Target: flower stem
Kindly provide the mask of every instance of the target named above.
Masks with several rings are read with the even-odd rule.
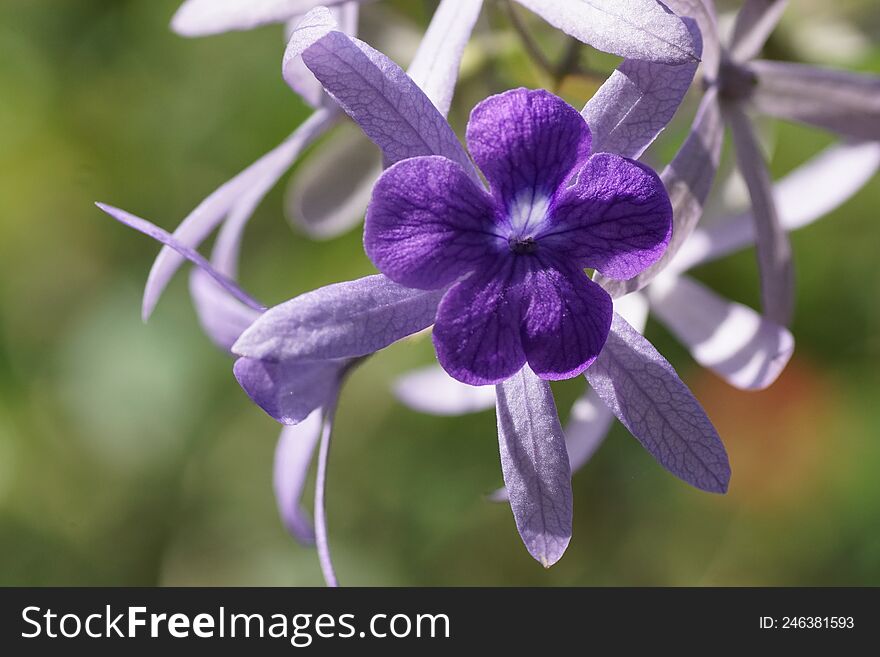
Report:
[[[503,3],[512,26],[520,39],[527,54],[543,73],[550,77],[550,79],[555,79],[557,73],[556,69],[541,50],[528,31],[516,12],[510,0],[507,0]]]
[[[327,532],[326,509],[325,499],[328,462],[334,421],[338,400],[337,394],[324,409],[324,419],[318,457],[314,506],[316,547],[323,576],[328,587],[339,587],[331,557]]]
[[[558,91],[568,76],[573,74],[577,74],[581,71],[579,66],[581,55],[582,43],[576,39],[570,38],[564,53],[556,68],[554,76],[554,81],[555,89]]]

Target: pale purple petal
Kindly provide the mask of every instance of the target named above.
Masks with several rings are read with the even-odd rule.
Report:
[[[287,219],[297,228],[313,239],[330,239],[346,232],[363,221],[364,215],[375,184],[382,172],[381,158],[376,148],[356,127],[349,124],[339,128],[342,134],[336,134],[305,160],[294,173],[286,194],[285,207]]]
[[[572,512],[571,473],[563,435],[550,385],[525,368],[497,388],[497,422],[502,470],[517,528],[529,553],[545,567],[550,567],[561,558],[570,541],[572,528]]]
[[[722,298],[701,284],[685,276],[664,275],[659,277],[647,289],[653,312],[688,349],[699,364],[712,370],[735,387],[747,390],[761,390],[772,384],[783,371],[794,351],[794,338],[787,329],[765,318],[746,306]]]
[[[785,326],[790,323],[794,309],[794,273],[791,248],[787,233],[780,222],[773,199],[771,178],[749,119],[740,106],[730,105],[724,109],[732,132],[738,168],[746,183],[750,195],[756,235],[756,248],[761,278],[761,289],[764,314],[770,319]]]
[[[458,416],[487,410],[495,406],[495,390],[493,386],[473,386],[462,383],[452,378],[440,366],[432,365],[408,373],[398,378],[394,385],[394,394],[403,404],[416,411],[426,414],[440,416]]]
[[[880,170],[880,142],[864,142],[856,144],[838,144],[830,147],[786,176],[775,184],[773,195],[783,227],[788,231],[799,229],[836,209],[860,190]]]
[[[686,17],[695,20],[700,30],[702,41],[702,54],[701,58],[704,69],[704,74],[713,79],[717,74],[721,55],[721,46],[718,32],[717,19],[713,4],[705,0],[663,0],[664,4],[682,19]]]
[[[586,393],[574,403],[569,419],[564,428],[566,446],[572,473],[583,467],[589,460],[605,439],[615,416],[593,390],[589,389]],[[639,332],[643,332],[648,316],[648,302],[643,294],[634,293],[615,300],[614,305],[615,311],[619,313]],[[488,496],[491,501],[499,502],[508,501],[507,490],[502,487]],[[482,391],[486,388],[464,386],[473,391]],[[473,393],[468,399],[474,399]]]
[[[678,65],[668,65],[630,59],[626,59],[612,74],[587,104],[582,112],[592,134],[592,149],[594,153],[607,152],[634,159],[639,158],[672,119],[690,86],[699,64],[695,62]],[[701,49],[701,39],[698,27],[692,19],[685,19],[691,30],[697,49]]]
[[[305,64],[300,56],[290,61],[286,68],[286,81],[290,88],[302,98],[311,108],[317,108],[329,100],[321,84]],[[294,30],[301,20],[300,16],[292,23]]]
[[[282,71],[285,81],[292,86],[297,81],[292,76],[299,75],[299,69],[294,70],[289,68],[301,60],[303,54],[306,50],[331,32],[341,30],[337,14],[324,6],[318,6],[302,16],[297,25],[290,32],[282,63]]]
[[[611,298],[604,290],[592,281],[580,270],[561,270],[551,266],[534,268],[526,276],[524,287],[522,335],[522,344],[530,367],[541,379],[558,380],[572,378],[580,374],[594,362],[606,340],[613,313]]]
[[[570,417],[565,427],[566,444],[572,473],[581,469],[592,457],[604,441],[610,429],[615,416],[605,403],[601,400],[596,392],[591,388],[573,404]]]
[[[228,351],[241,334],[259,317],[259,313],[236,299],[199,268],[194,268],[190,275],[190,292],[200,325],[207,336],[223,350]],[[238,277],[238,262],[243,234],[253,210],[250,206],[237,205],[221,227],[212,251],[211,264],[221,273],[233,280]]]
[[[279,514],[286,529],[297,541],[304,545],[313,545],[315,540],[314,528],[311,520],[302,505],[302,496],[309,468],[320,437],[322,424],[322,409],[316,409],[302,422],[294,426],[286,426],[282,429],[275,451],[273,474],[273,486]]]
[[[237,249],[234,253],[228,251],[229,246],[237,247],[237,243],[229,240],[217,240],[213,262],[209,263],[198,253],[181,244],[171,235],[147,221],[106,205],[98,204],[100,208],[121,222],[154,238],[196,264],[190,276],[190,288],[199,321],[206,335],[220,348],[227,351],[243,331],[260,316],[263,306],[253,300],[241,290],[235,282]]]
[[[239,358],[235,363],[233,372],[240,385],[256,405],[278,422],[287,425],[295,425],[303,421],[317,408],[325,406],[337,389],[345,361],[283,361],[277,362],[248,358]]]
[[[232,211],[249,216],[282,175],[289,169],[301,152],[336,120],[336,113],[328,108],[316,112],[306,121],[284,142],[207,197],[175,230],[174,236],[177,241],[190,248],[197,248]],[[174,274],[184,262],[184,258],[170,248],[163,248],[153,265],[145,289],[143,303],[143,315],[145,319],[150,316],[159,298]]]
[[[520,334],[522,281],[525,274],[521,259],[509,259],[499,262],[498,269],[475,273],[449,289],[438,308],[433,338],[438,361],[448,374],[461,382],[472,385],[484,385],[500,383],[520,370],[526,361]]]
[[[217,269],[232,279],[237,279],[240,253],[244,232],[255,209],[256,200],[252,201],[246,194],[241,201],[235,204],[220,228],[211,253],[211,262]]]
[[[458,76],[461,59],[483,4],[482,0],[441,0],[428,28],[422,39],[418,50],[407,71],[412,80],[420,87],[442,115],[447,116],[451,104]]]
[[[604,440],[615,416],[608,407],[591,387],[573,406],[570,417],[565,427],[566,441],[572,472],[579,470],[586,464]],[[614,311],[627,321],[637,332],[642,333],[647,322],[649,311],[648,300],[643,294],[635,293],[614,300]]]
[[[591,387],[573,406],[571,414],[565,427],[566,443],[572,472],[580,470],[590,459],[606,437],[614,418],[613,413]],[[648,302],[644,295],[635,293],[614,300],[614,310],[630,324],[639,333],[643,333],[648,317]]]
[[[341,4],[347,0],[186,0],[178,10],[171,21],[172,29],[180,35],[191,37],[211,35],[231,31],[249,30],[267,24],[284,22],[319,5],[329,6]]]
[[[432,324],[443,291],[421,291],[399,286],[380,274],[352,281],[330,285],[302,295],[270,309],[247,330],[233,347],[235,354],[257,359],[271,359],[278,362],[300,360],[321,360],[358,357],[373,353],[403,338],[426,328]]]
[[[702,101],[689,135],[673,160],[660,175],[668,192],[673,209],[673,226],[672,235],[666,250],[656,263],[634,278],[627,281],[619,281],[600,276],[595,279],[615,298],[642,289],[670,264],[676,252],[685,245],[703,213],[704,204],[711,189],[720,159],[724,133],[724,127],[715,89],[708,90]]]
[[[880,76],[854,73],[785,62],[754,61],[748,67],[757,77],[757,83],[751,99],[758,111],[777,118],[808,124],[856,139],[880,140]]]
[[[420,289],[437,289],[446,286],[501,253],[508,251],[507,240],[496,235],[496,213],[492,199],[482,186],[476,185],[460,165],[442,156],[412,158],[397,163],[385,171],[374,188],[373,196],[367,211],[364,233],[364,245],[367,254],[380,271],[397,283]]]
[[[544,208],[557,191],[582,165],[590,153],[590,131],[582,116],[572,107],[556,96],[544,90],[528,90],[520,88],[490,97],[473,108],[467,128],[467,143],[474,160],[487,179],[494,195],[502,207],[506,208],[514,225],[525,226],[541,220],[542,216],[534,216],[540,207]]]
[[[202,329],[212,342],[225,351],[229,351],[241,334],[260,316],[259,312],[240,302],[200,269],[194,269],[190,276],[189,284],[194,306]]]
[[[648,320],[649,310],[648,300],[643,293],[634,293],[614,300],[613,308],[615,313],[619,314],[632,327],[640,333],[643,333]]]
[[[422,155],[441,155],[459,163],[470,174],[473,170],[472,164],[449,124],[421,89],[392,61],[366,44],[335,30],[329,12],[318,8],[304,18],[304,26],[295,32],[285,54],[285,65],[299,55],[322,83],[325,89],[383,151],[387,165],[411,157]]]
[[[658,175],[645,165],[608,153],[599,153],[591,157],[579,174],[577,183],[560,194],[554,207],[553,222],[539,239],[555,252],[575,259],[580,266],[594,268],[605,276],[617,279],[630,279],[661,258],[671,236],[673,211],[666,191]]]
[[[558,0],[516,0],[522,5],[540,16],[553,26],[597,49],[624,57],[673,64],[678,64],[699,59],[697,50],[689,32],[683,22],[660,3],[653,0],[586,0],[562,2]]]
[[[700,405],[669,364],[653,346],[616,314],[611,332],[601,355],[586,373],[586,378],[598,395],[630,432],[666,469],[689,484],[706,491],[721,493],[726,492],[730,475],[728,457],[717,433]]]
[[[792,231],[810,224],[841,206],[867,184],[880,168],[880,142],[865,142],[854,144],[835,144],[793,171],[774,185],[773,195],[781,224],[785,230]],[[722,218],[696,230],[670,265],[670,271],[681,272],[699,264],[717,259],[753,244],[755,239],[754,220],[749,212]]]
[[[747,62],[758,55],[781,18],[788,4],[788,0],[746,0],[737,15],[732,36],[728,50],[732,59],[737,62]]]
[[[172,235],[148,221],[118,208],[101,203],[96,203],[97,207],[121,223],[146,235],[172,249],[184,259],[189,260],[201,269],[228,293],[236,299],[251,308],[260,313],[266,308],[247,294],[233,281],[218,271],[202,256],[196,251],[181,243]]]
[[[304,99],[306,103],[315,108],[332,101],[325,93],[322,85],[304,63],[301,57],[296,57],[287,62],[285,68],[286,80],[290,87]],[[359,2],[350,1],[329,8],[332,16],[341,31],[352,36],[356,36],[358,24]],[[300,25],[304,17],[299,15],[287,23],[286,40],[289,41],[293,34]]]

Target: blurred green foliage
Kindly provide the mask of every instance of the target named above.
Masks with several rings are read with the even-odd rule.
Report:
[[[110,221],[91,205],[96,199],[114,203],[171,228],[208,193],[281,140],[308,112],[283,83],[279,73],[283,41],[279,27],[196,40],[175,37],[166,26],[179,0],[3,0],[0,17],[0,585],[320,585],[316,555],[289,540],[277,519],[271,487],[271,462],[278,427],[248,402],[231,375],[230,361],[201,336],[180,275],[147,327],[139,319],[140,290],[157,246]],[[329,512],[332,543],[342,583],[364,585],[880,585],[880,373],[880,269],[877,264],[879,188],[876,180],[841,210],[794,236],[799,281],[795,360],[780,381],[766,393],[740,394],[701,370],[661,327],[651,324],[648,335],[679,369],[715,420],[730,450],[734,472],[730,494],[720,498],[692,490],[665,473],[619,426],[575,483],[575,534],[566,557],[546,572],[521,547],[508,509],[482,499],[501,482],[492,412],[454,420],[420,416],[396,404],[388,389],[396,375],[432,360],[430,341],[422,336],[388,350],[356,372],[342,399],[331,469]],[[313,244],[294,234],[282,219],[282,185],[259,208],[246,239],[243,274],[244,285],[272,304],[326,283],[371,273],[357,230],[332,242]],[[870,0],[828,3],[803,0],[795,4],[768,48],[772,57],[824,62],[880,73],[877,6]],[[460,128],[471,106],[491,91],[547,82],[525,57],[502,11],[483,18],[477,45],[470,50],[453,120]],[[701,270],[699,276],[732,297],[756,306],[758,289],[753,254],[746,252]],[[829,136],[796,126],[771,125],[774,174],[782,175],[830,142]],[[389,1],[365,8],[364,14],[394,11],[414,35],[427,23],[431,2]],[[552,57],[562,53],[568,41],[522,14]],[[585,102],[597,80],[566,81],[561,90],[575,105]],[[654,153],[666,158],[682,138],[683,123],[669,129]],[[556,387],[563,417],[582,384],[570,382]],[[615,60],[586,50],[581,54],[588,66],[607,73]]]

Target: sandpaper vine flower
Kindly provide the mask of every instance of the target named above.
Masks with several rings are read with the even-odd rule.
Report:
[[[477,171],[446,121],[442,97],[451,99],[455,73],[421,88],[396,65],[374,49],[340,31],[328,10],[311,11],[292,35],[283,67],[289,84],[303,62],[333,99],[381,149],[387,166],[386,183],[407,170],[412,174],[429,161],[465,180],[479,219],[492,222],[490,239],[477,246],[461,230],[455,238],[483,253],[434,290],[417,287],[417,271],[402,271],[381,254],[381,243],[397,229],[388,223],[376,234],[369,226],[382,226],[381,212],[368,220],[368,250],[388,274],[328,286],[267,310],[231,305],[227,288],[206,307],[224,320],[233,306],[234,326],[223,339],[239,357],[234,373],[247,393],[276,420],[312,435],[318,423],[323,426],[319,474],[325,475],[333,410],[343,376],[356,361],[433,324],[455,288],[500,267],[517,274],[502,295],[520,315],[504,327],[519,334],[519,342],[496,351],[490,367],[454,357],[445,363],[473,382],[497,382],[499,451],[517,526],[530,553],[546,566],[561,558],[571,536],[570,466],[552,394],[545,379],[573,376],[587,368],[604,345],[611,365],[593,369],[609,400],[640,441],[670,471],[698,487],[718,493],[726,490],[730,471],[725,451],[705,414],[666,360],[620,317],[610,315],[609,298],[582,273],[585,265],[623,278],[638,272],[659,258],[669,237],[669,200],[655,173],[626,158],[638,157],[673,115],[696,69],[694,29],[655,3],[630,0],[612,6],[638,20],[618,21],[609,33],[578,21],[584,34],[620,53],[654,60],[626,59],[581,118],[578,112],[545,92],[516,91],[489,100],[481,109],[512,101],[496,118],[527,97],[536,99],[575,137],[566,149],[554,136],[532,151],[552,166],[531,166],[547,177],[516,182],[516,174],[494,176],[492,162],[516,161],[509,148],[504,157],[480,158],[481,147],[470,147],[492,186],[492,196],[482,189]],[[286,428],[277,467],[289,466],[296,473],[278,487],[282,510],[293,533],[309,539],[310,528],[298,508],[303,468],[316,442]],[[256,193],[225,223],[217,245],[226,263],[236,262],[238,244]],[[319,548],[327,580],[334,583],[322,507],[324,476],[319,476],[316,510]],[[195,241],[163,235],[166,245],[184,255],[224,218],[215,213],[210,222],[200,220]],[[677,46],[675,57],[658,56],[651,30],[666,31],[662,44],[688,43],[689,52]],[[569,222],[576,240],[561,240],[551,226]],[[544,8],[559,20],[558,4],[531,0],[524,5]],[[568,330],[571,320],[593,322],[595,331]],[[455,351],[471,331],[466,327],[449,341]],[[682,151],[695,150],[702,136],[697,129]],[[672,206],[691,203],[688,191],[674,195]],[[442,59],[442,70],[454,71],[458,60]],[[115,217],[134,226],[129,215],[113,210]],[[593,292],[583,304],[577,287]],[[596,154],[587,158],[591,139]],[[626,221],[641,214],[647,221]]]
[[[294,400],[278,392],[298,384],[296,379],[310,364],[369,355],[434,324],[448,289],[419,289],[399,284],[382,275],[331,285],[271,308],[243,333],[232,349],[241,356],[236,371],[275,371],[276,376],[238,378],[255,402],[283,422]],[[388,171],[388,177],[429,160],[473,182],[472,192],[484,195],[485,207],[509,209],[504,199],[518,199],[515,193],[490,196],[479,189],[476,171],[448,124],[406,75],[379,52],[336,31],[330,21],[322,31],[310,28],[293,34],[287,58],[300,56],[341,106],[382,149],[387,161],[400,163]],[[702,409],[662,356],[620,317],[613,317],[603,353],[610,352],[609,365],[596,371],[596,380],[605,380],[606,397],[643,445],[671,472],[700,488],[721,493],[727,488],[730,467],[721,441]],[[530,553],[546,566],[556,562],[566,549],[571,533],[571,495],[569,462],[550,386],[527,366],[497,385],[499,444],[503,473],[511,498],[516,524]],[[668,234],[668,222],[644,247],[648,264],[657,257]],[[576,152],[565,174],[557,173],[549,192],[558,192],[576,160],[587,153],[583,147]],[[512,252],[510,238],[519,235],[506,233],[494,243],[512,257],[532,254]],[[631,170],[645,172],[641,166],[613,156],[600,155],[596,162],[627,162]],[[582,370],[590,355],[568,368],[559,367],[559,374]],[[529,252],[535,244],[514,239],[516,250]],[[609,248],[610,263],[623,252]],[[645,264],[622,260],[636,271]],[[494,183],[491,165],[482,168]],[[655,175],[645,177],[657,190]],[[504,372],[490,372],[498,381]],[[313,16],[313,24],[322,19],[320,13]],[[516,98],[528,93],[519,91],[510,96]],[[527,217],[532,205],[523,205]],[[568,108],[565,116],[578,116]],[[577,184],[589,184],[587,176]],[[474,245],[466,240],[460,246]]]
[[[367,215],[364,240],[366,251],[381,272],[397,283],[418,289],[439,290],[451,285],[439,305],[433,334],[439,362],[454,378],[473,385],[498,384],[513,375],[527,363],[543,379],[567,379],[582,373],[593,362],[605,343],[612,317],[611,298],[582,271],[589,267],[621,280],[633,277],[660,257],[670,236],[672,211],[666,191],[655,172],[637,162],[606,153],[592,154],[590,130],[579,112],[548,92],[519,89],[484,100],[472,113],[467,132],[469,150],[491,186],[491,194],[459,164],[439,155],[405,159],[384,173],[377,184]]]

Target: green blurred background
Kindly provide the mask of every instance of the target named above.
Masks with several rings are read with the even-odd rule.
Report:
[[[114,203],[171,228],[209,192],[279,142],[309,111],[281,81],[282,30],[277,26],[198,40],[178,38],[167,27],[179,0],[4,0],[0,5],[0,585],[320,585],[316,555],[289,540],[277,518],[271,487],[272,454],[279,427],[248,401],[231,376],[231,362],[201,335],[189,302],[185,277],[179,275],[147,326],[139,318],[140,292],[157,246],[111,221],[91,205],[96,199]],[[876,178],[857,197],[819,223],[793,236],[799,278],[795,358],[779,382],[767,392],[742,394],[700,369],[660,325],[649,324],[648,335],[672,361],[715,421],[731,454],[734,479],[725,498],[697,492],[665,473],[619,425],[595,458],[575,479],[575,531],[569,552],[548,572],[530,558],[518,539],[509,509],[482,498],[501,483],[492,413],[440,420],[403,409],[388,391],[396,376],[433,358],[429,339],[422,337],[391,348],[356,372],[343,396],[332,457],[329,497],[330,533],[340,579],[356,585],[880,585],[880,325],[877,211],[880,191]],[[243,262],[244,285],[272,304],[319,285],[371,273],[356,230],[338,240],[315,244],[295,234],[283,219],[283,184],[259,208],[248,233]],[[880,73],[880,20],[874,0],[797,1],[769,45],[768,55]],[[504,14],[494,9],[482,20],[453,116],[458,128],[471,105],[492,91],[545,82],[523,54]],[[807,128],[767,124],[774,175],[783,175],[833,140]],[[426,23],[432,2],[387,1],[363,10],[374,24],[397,26],[388,48],[408,49]],[[698,271],[700,277],[731,297],[758,306],[754,255],[744,253]],[[654,151],[660,159],[675,150],[694,103],[689,103]],[[564,51],[567,40],[520,13],[551,57]],[[597,82],[567,82],[561,90],[572,103],[583,104]],[[581,386],[571,381],[556,388],[563,418]],[[614,59],[583,50],[590,67],[609,72]]]

